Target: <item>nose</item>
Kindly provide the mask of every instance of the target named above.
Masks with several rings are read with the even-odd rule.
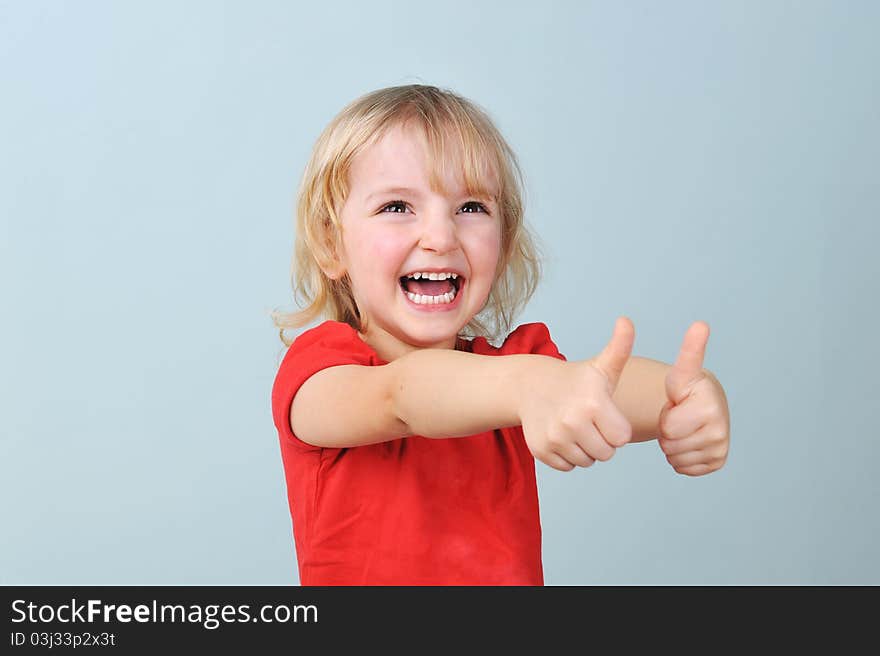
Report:
[[[418,245],[423,249],[442,254],[456,250],[459,246],[457,227],[454,216],[442,212],[437,211],[424,214],[421,224],[421,237]]]

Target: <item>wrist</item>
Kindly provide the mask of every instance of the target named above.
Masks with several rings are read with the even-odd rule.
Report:
[[[529,404],[537,396],[541,396],[548,388],[546,382],[556,376],[562,368],[569,364],[550,356],[535,354],[520,354],[507,356],[516,360],[516,364],[511,373],[514,408],[514,413],[521,426],[523,422],[523,416],[527,413]]]

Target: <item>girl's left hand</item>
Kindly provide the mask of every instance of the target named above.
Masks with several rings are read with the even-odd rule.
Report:
[[[693,476],[705,475],[719,469],[725,464],[729,449],[729,409],[724,391],[720,383],[710,371],[702,368],[710,327],[704,322],[694,322],[686,333],[678,358],[667,374],[665,384],[668,401],[661,411],[659,419],[660,436],[658,442],[669,463],[678,473]]]

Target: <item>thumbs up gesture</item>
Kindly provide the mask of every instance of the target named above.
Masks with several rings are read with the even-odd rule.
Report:
[[[558,470],[569,471],[576,466],[589,467],[597,460],[608,461],[618,448],[632,439],[632,425],[612,399],[623,369],[630,357],[634,340],[634,326],[627,317],[617,319],[611,339],[597,357],[585,361],[565,362],[543,356],[523,356],[531,358],[527,383],[519,395],[519,414],[526,443],[535,458]]]
[[[665,386],[668,401],[662,409],[659,418],[659,445],[669,463],[678,473],[691,476],[705,475],[721,468],[726,461],[729,449],[729,409],[723,388],[712,373],[702,368],[710,327],[704,322],[699,321],[692,324],[685,335],[677,360],[666,375]]]

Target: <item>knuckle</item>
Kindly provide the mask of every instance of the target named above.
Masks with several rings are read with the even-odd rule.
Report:
[[[557,434],[552,434],[547,437],[546,443],[549,451],[555,451],[561,448],[566,442]]]
[[[608,461],[612,458],[615,453],[615,448],[609,448],[607,449],[601,449],[600,452],[595,455],[595,458],[599,460],[604,462]]]
[[[598,413],[601,407],[599,399],[594,396],[590,396],[585,403],[585,408],[592,416]]]
[[[662,442],[662,448],[667,455],[671,456],[675,456],[680,452],[680,448],[674,440],[667,439]]]
[[[564,415],[560,420],[560,426],[562,430],[569,431],[576,431],[578,427],[582,422],[570,415]]]
[[[615,433],[609,436],[609,441],[614,447],[619,447],[629,443],[632,438],[632,429],[630,427]]]
[[[553,464],[556,460],[556,454],[549,450],[545,449],[540,452],[540,459],[546,464],[553,466]]]
[[[582,452],[578,455],[577,461],[577,465],[585,468],[590,466],[594,463],[594,459],[586,453]]]
[[[723,433],[719,432],[712,432],[707,434],[705,438],[705,442],[710,445],[716,445],[722,443],[724,440]]]

